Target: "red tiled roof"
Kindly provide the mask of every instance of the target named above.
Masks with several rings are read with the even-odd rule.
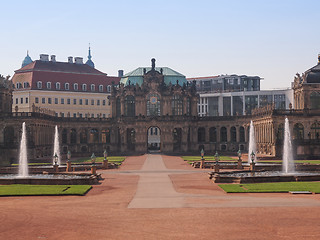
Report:
[[[90,85],[93,84],[95,85],[95,92],[99,92],[99,85],[104,85],[103,92],[107,92],[106,86],[111,85],[113,83],[118,84],[120,80],[120,77],[113,77],[99,71],[85,64],[66,63],[58,62],[46,62],[37,60],[22,68],[16,71],[12,79],[13,83],[16,85],[17,82],[21,82],[22,87],[24,82],[28,82],[30,87],[27,89],[38,90],[37,86],[37,82],[40,81],[42,82],[42,90],[51,90],[55,91],[56,87],[55,83],[60,82],[60,90],[56,91],[61,91],[65,90],[65,83],[69,83],[69,91],[74,91],[74,83],[78,84],[78,91],[82,92],[82,84],[87,84],[87,92],[91,92]],[[46,83],[51,81],[51,89],[46,89]]]
[[[218,77],[220,76],[210,76],[206,77],[198,77],[190,78],[186,78],[187,80],[191,80],[204,79],[209,79]]]

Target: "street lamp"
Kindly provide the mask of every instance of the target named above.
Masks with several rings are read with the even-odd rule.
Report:
[[[54,159],[54,165],[58,165],[58,156],[56,152],[54,156],[53,155]]]
[[[69,162],[71,158],[71,154],[70,150],[68,150],[67,155],[67,159]]]
[[[108,153],[106,149],[103,154],[104,154],[104,160],[106,160],[108,155]]]
[[[255,155],[256,154],[252,151],[251,155],[250,153],[252,163],[254,163]]]
[[[220,156],[219,155],[217,151],[216,152],[214,156],[216,163],[217,164],[218,164]]]
[[[240,148],[237,153],[238,155],[239,160],[241,160],[242,154]]]
[[[96,158],[95,154],[93,153],[91,156],[91,161],[94,166],[96,159]]]

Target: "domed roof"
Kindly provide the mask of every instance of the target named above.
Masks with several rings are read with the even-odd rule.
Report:
[[[89,45],[89,48],[88,59],[86,63],[86,64],[93,68],[95,67],[95,66],[92,60],[91,61],[92,56],[91,55],[91,50]]]
[[[27,51],[27,55],[23,61],[21,67],[23,67],[33,62],[31,58],[28,54],[28,53]]]
[[[318,57],[318,64],[312,68],[305,72],[306,78],[305,78],[307,83],[320,83],[320,54]]]
[[[164,81],[166,85],[172,84],[173,85],[177,84],[177,83],[182,86],[187,83],[186,77],[178,72],[170,68],[166,67],[155,67],[155,71],[161,72],[161,68],[162,69],[162,73],[164,76]],[[144,71],[148,73],[151,69],[151,67],[140,67],[126,74],[121,78],[120,82],[124,84],[124,85],[128,85],[130,80],[130,85],[135,85],[137,84],[141,86],[143,82]]]

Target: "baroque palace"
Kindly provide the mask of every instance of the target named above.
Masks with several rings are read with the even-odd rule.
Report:
[[[18,156],[22,122],[26,122],[28,140],[29,158],[52,158],[54,130],[55,126],[59,127],[62,155],[70,150],[74,156],[102,155],[105,149],[112,154],[139,154],[154,150],[169,154],[196,153],[203,149],[207,152],[221,152],[236,153],[239,149],[244,152],[248,150],[248,141],[250,120],[254,123],[258,154],[281,157],[284,131],[284,118],[289,118],[296,158],[320,157],[320,56],[318,64],[301,75],[297,74],[292,84],[293,102],[289,102],[289,107],[277,108],[275,104],[261,105],[246,114],[227,114],[212,116],[204,115],[198,116],[199,98],[195,80],[188,82],[185,76],[167,67],[155,67],[155,59],[152,59],[151,67],[139,68],[123,76],[110,77],[94,68],[89,50],[90,64],[86,67],[79,58],[74,63],[71,58],[67,63],[57,63],[54,56],[49,62],[47,55],[38,61],[25,58],[25,66],[16,71],[12,79],[1,77],[0,82],[0,152],[3,162],[15,162]]]

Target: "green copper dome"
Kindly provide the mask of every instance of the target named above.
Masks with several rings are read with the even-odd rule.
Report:
[[[183,84],[187,84],[187,82],[186,77],[178,72],[175,71],[170,68],[166,67],[155,67],[155,71],[161,72],[161,68],[164,76],[164,80],[165,84],[169,85],[170,83],[173,85],[177,84],[177,80],[179,85],[183,86]],[[151,67],[147,67],[143,68],[144,67],[140,67],[126,74],[121,78],[120,83],[122,83],[125,85],[129,85],[129,80],[131,85],[135,85],[137,84],[141,86],[143,82],[144,70],[145,68],[146,72],[151,71]]]
[[[28,54],[28,53],[27,51],[27,55],[23,61],[21,67],[23,67],[31,63],[32,63],[32,59],[31,58]]]

